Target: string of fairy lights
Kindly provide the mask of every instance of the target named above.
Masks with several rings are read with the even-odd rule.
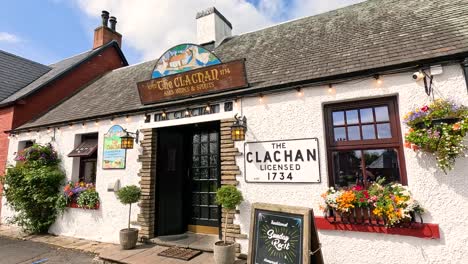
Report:
[[[258,103],[264,103],[267,95],[278,95],[284,93],[289,93],[295,90],[298,97],[304,97],[304,88],[326,87],[328,94],[332,95],[336,93],[336,86],[344,83],[351,85],[371,79],[374,79],[377,88],[381,87],[383,83],[383,76],[405,73],[413,69],[420,69],[421,67],[413,66],[383,73],[369,75],[343,79],[332,82],[328,82],[303,84],[265,92],[255,93],[254,92],[250,95],[244,95],[229,99],[226,98],[222,100],[215,101],[205,104],[205,111],[211,111],[211,106],[216,103],[225,102],[228,100],[233,100],[236,110],[238,107],[238,100],[241,98],[245,98],[258,97]],[[147,119],[150,112],[153,113],[158,112],[153,110],[151,111],[146,110],[130,114],[122,115],[107,116],[86,120],[66,122],[47,127],[45,130],[49,133],[64,130],[68,125],[68,129],[73,129],[78,125],[84,128],[94,125],[94,126],[99,128],[100,124],[107,121],[111,125],[117,124],[116,120],[123,117],[126,123],[132,122],[132,118],[141,118],[143,121]],[[26,133],[27,136],[31,135],[31,132],[36,131],[36,135],[39,135],[44,128],[27,128],[9,132],[9,138],[16,137],[18,133]],[[166,118],[168,112],[166,108],[162,108],[158,113],[162,116],[163,120],[167,120]],[[189,107],[185,107],[184,113],[185,117],[191,117],[190,112],[195,106],[191,106]],[[90,126],[89,123],[93,123]]]

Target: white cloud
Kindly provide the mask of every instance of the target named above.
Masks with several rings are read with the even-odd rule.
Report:
[[[15,43],[20,42],[21,40],[19,37],[13,34],[6,32],[0,32],[0,42]]]
[[[80,9],[84,11],[88,16],[99,17],[101,10],[108,10],[112,16],[116,16],[118,21],[117,29],[123,36],[123,42],[142,54],[141,60],[149,60],[157,58],[167,49],[179,43],[196,42],[196,26],[195,17],[196,13],[214,5],[233,24],[233,34],[239,34],[260,29],[274,24],[279,21],[278,16],[282,19],[292,19],[303,16],[311,15],[353,3],[363,0],[295,0],[291,1],[285,0],[260,0],[257,7],[245,0],[199,0],[141,0],[137,1],[119,0],[76,0]]]

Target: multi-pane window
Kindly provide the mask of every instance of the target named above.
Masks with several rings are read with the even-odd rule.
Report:
[[[388,182],[399,182],[406,183],[402,145],[398,118],[396,97],[390,98],[367,100],[327,105],[325,106],[327,137],[327,145],[329,165],[330,184],[340,188],[356,184],[361,185],[367,185],[380,178],[384,178]]]

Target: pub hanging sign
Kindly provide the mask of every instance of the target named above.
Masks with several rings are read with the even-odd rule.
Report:
[[[274,141],[246,142],[244,146],[245,178],[246,182],[290,183],[318,183],[321,181],[320,176],[319,156],[318,147],[318,138],[310,138],[306,139],[278,140]]]
[[[165,53],[158,61],[152,75],[152,79],[137,83],[140,99],[143,104],[149,104],[178,99],[186,98],[228,90],[247,87],[248,85],[244,63],[245,59],[222,63],[214,54],[200,46],[192,44],[183,44],[172,48]]]

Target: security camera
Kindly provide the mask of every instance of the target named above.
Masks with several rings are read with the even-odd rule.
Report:
[[[425,74],[420,71],[417,72],[413,73],[412,78],[416,81],[418,81],[424,78],[425,76],[423,75]]]

